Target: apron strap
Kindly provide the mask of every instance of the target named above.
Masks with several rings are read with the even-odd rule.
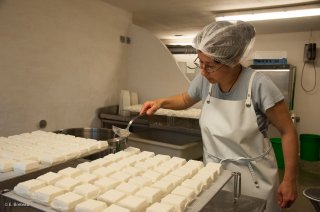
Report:
[[[248,88],[246,101],[245,103],[247,107],[250,107],[251,105],[251,94],[253,79],[256,73],[256,71],[254,71],[251,76],[250,79]]]
[[[208,105],[210,103],[210,99],[212,95],[212,84],[210,83],[208,91],[208,94],[206,102]]]
[[[267,150],[263,153],[255,157],[247,158],[243,157],[233,158],[229,158],[223,159],[208,153],[207,153],[209,157],[210,157],[219,161],[220,165],[221,164],[225,162],[232,162],[243,161],[247,163],[247,166],[251,175],[253,181],[257,189],[258,188],[260,187],[254,170],[252,166],[252,162],[264,157],[271,151],[273,147],[272,146],[270,143],[271,142],[268,142],[269,146]],[[265,140],[267,139],[269,138],[265,138]]]

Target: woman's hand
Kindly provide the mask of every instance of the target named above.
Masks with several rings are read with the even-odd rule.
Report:
[[[160,108],[168,109],[177,110],[185,109],[192,106],[193,105],[199,101],[195,100],[190,97],[187,92],[185,92],[180,94],[173,96],[165,98],[156,99],[151,101],[146,101],[143,105],[140,111],[140,114],[144,114],[151,115],[153,114]]]
[[[140,111],[140,115],[141,114],[153,115],[161,106],[161,101],[159,100],[155,100],[151,101],[148,101],[144,103]]]
[[[297,198],[297,189],[295,180],[289,181],[283,180],[278,189],[278,203],[281,208],[289,208]]]

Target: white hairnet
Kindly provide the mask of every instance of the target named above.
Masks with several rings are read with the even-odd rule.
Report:
[[[239,63],[247,48],[250,43],[252,44],[254,40],[255,32],[254,27],[250,24],[242,21],[238,21],[233,23],[226,21],[218,21],[220,22],[215,22],[204,27],[196,36],[193,41],[193,47],[198,50],[202,52],[206,55],[213,58],[217,61],[229,66],[232,67]]]

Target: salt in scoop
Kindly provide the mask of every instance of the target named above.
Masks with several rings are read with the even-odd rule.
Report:
[[[121,128],[118,127],[113,125],[112,128],[113,132],[120,137],[124,138],[128,137],[131,133],[129,130],[130,127],[135,120],[140,117],[144,115],[139,114],[139,115],[136,116],[132,118],[125,129]]]

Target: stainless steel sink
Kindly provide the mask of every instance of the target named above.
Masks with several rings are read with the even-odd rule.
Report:
[[[201,135],[195,134],[190,134],[181,132],[177,132],[163,129],[157,129],[149,128],[148,130],[141,132],[133,133],[128,137],[128,141],[127,145],[139,148],[143,151],[151,151],[157,154],[167,154],[167,155],[180,157],[188,159],[200,159],[202,156],[202,142]]]

